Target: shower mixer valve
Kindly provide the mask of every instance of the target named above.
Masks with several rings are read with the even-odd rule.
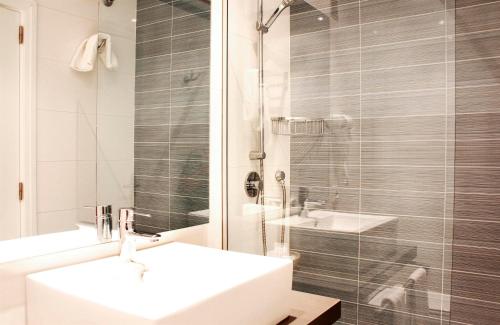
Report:
[[[261,180],[260,175],[256,172],[250,172],[246,177],[244,187],[246,193],[248,197],[252,198],[257,197],[258,194],[261,189]]]

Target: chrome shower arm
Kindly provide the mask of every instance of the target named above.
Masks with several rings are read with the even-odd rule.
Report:
[[[275,10],[269,18],[266,23],[263,23],[263,18],[262,13],[259,13],[259,17],[257,25],[257,30],[266,33],[268,32],[270,28],[285,9],[289,7],[296,0],[283,0]]]

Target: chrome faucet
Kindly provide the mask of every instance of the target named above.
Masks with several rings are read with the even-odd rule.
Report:
[[[97,233],[97,237],[100,242],[108,242],[112,240],[113,221],[112,214],[112,205],[107,205],[101,206],[86,206],[84,208],[95,209],[95,221]]]
[[[151,242],[157,242],[162,235],[156,234],[146,234],[135,232],[135,220],[134,216],[137,215],[150,218],[151,214],[144,214],[136,212],[133,208],[121,208],[119,211],[119,221],[120,247],[120,257],[127,262],[132,263],[140,267],[140,279],[143,280],[145,272],[149,271],[146,265],[136,259],[136,244],[135,239],[136,237],[147,238]]]
[[[135,239],[136,237],[145,238],[152,242],[157,242],[161,236],[158,234],[150,234],[140,233],[136,232],[135,227],[135,220],[134,216],[137,215],[146,217],[150,218],[152,216],[149,214],[144,214],[136,212],[133,208],[121,208],[119,211],[119,222],[120,245],[120,256],[124,258],[129,261],[136,263],[138,263],[134,261],[136,250]]]

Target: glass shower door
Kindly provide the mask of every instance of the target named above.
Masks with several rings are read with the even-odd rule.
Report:
[[[296,1],[276,21],[264,38],[264,127],[266,155],[263,164],[264,205],[247,195],[247,173],[260,171],[259,161],[249,159],[249,152],[258,148],[260,137],[258,90],[258,33],[255,28],[257,13],[255,1],[228,2],[228,217],[228,248],[232,250],[292,258],[294,262],[293,289],[342,299],[342,323],[399,324],[438,324],[449,319],[450,306],[449,301],[453,218],[455,129],[454,8],[452,1],[321,1]],[[285,172],[286,210],[282,210],[281,183],[274,178],[277,171]],[[264,17],[272,13],[276,3],[264,0]],[[281,225],[286,227],[286,245],[280,245]],[[259,182],[251,182],[250,186],[259,186]]]

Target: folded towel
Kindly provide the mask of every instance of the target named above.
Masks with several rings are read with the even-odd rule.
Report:
[[[93,70],[98,53],[106,68],[111,70],[118,66],[118,62],[116,56],[112,50],[111,37],[109,34],[99,33],[91,36],[82,42],[79,46],[71,61],[70,66],[74,70],[82,72],[87,72]],[[101,41],[103,45],[99,50],[98,47]]]

